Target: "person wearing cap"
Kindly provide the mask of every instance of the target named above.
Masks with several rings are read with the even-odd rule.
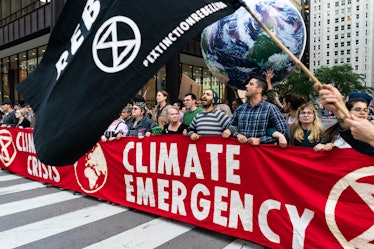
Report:
[[[144,102],[135,102],[133,103],[132,112],[132,117],[130,122],[129,123],[129,129],[128,136],[137,136],[141,139],[145,137],[144,136],[148,137],[151,135],[152,129],[156,127],[157,123],[151,119],[146,114],[146,106]]]
[[[348,95],[348,100],[358,98],[364,99],[367,103],[369,105],[372,100],[372,98],[369,94],[361,92],[350,92]]]
[[[339,125],[339,132],[342,138],[354,149],[361,153],[369,155],[374,157],[374,126],[368,119],[358,118],[355,114],[351,113],[349,118],[347,118],[341,109],[348,113],[348,109],[344,105],[344,103],[342,95],[337,88],[331,85],[324,85],[322,89],[319,90],[319,94],[320,102],[325,108],[333,112],[337,118]],[[338,104],[342,108],[340,109],[338,108]],[[318,89],[317,84],[314,88]]]
[[[195,141],[199,139],[201,135],[218,136],[216,135],[222,136],[222,132],[223,132],[229,120],[229,118],[225,113],[214,108],[214,104],[218,102],[218,96],[213,89],[205,90],[201,100],[203,108],[203,111],[197,114],[192,121],[188,129],[188,135],[191,139]]]
[[[247,103],[240,105],[231,118],[228,124],[229,127],[224,131],[224,137],[235,136],[240,143],[249,143],[253,145],[272,143],[278,142],[276,138],[266,132],[268,127],[274,128],[274,130],[282,134],[288,140],[290,136],[290,132],[286,123],[278,107],[266,101],[264,101],[262,97],[267,93],[267,85],[266,80],[260,77],[252,77],[250,80],[246,81],[246,91]]]
[[[1,127],[14,127],[16,126],[18,122],[18,118],[16,118],[15,111],[13,108],[12,102],[10,101],[3,101],[1,105],[4,115],[4,116],[1,122]]]

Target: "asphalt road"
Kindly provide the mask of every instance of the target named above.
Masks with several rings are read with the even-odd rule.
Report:
[[[21,177],[4,170],[0,170],[0,249],[17,248],[37,249],[80,248],[97,248],[104,249],[127,248],[146,249],[151,248],[174,249],[193,248],[216,249],[220,248],[231,249],[262,249],[263,247],[253,243],[217,233],[201,228],[120,206],[108,203],[70,191],[53,187]]]

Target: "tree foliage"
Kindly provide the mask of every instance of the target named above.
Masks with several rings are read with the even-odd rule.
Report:
[[[329,68],[324,66],[320,68],[316,71],[315,75],[322,83],[331,84],[335,86],[342,94],[346,96],[351,92],[366,92],[371,93],[374,89],[370,87],[366,87],[364,83],[365,77],[364,75],[353,72],[353,68],[349,64],[340,65],[334,66]]]
[[[310,81],[308,76],[303,72],[297,69],[287,78],[287,79],[276,86],[274,87],[280,96],[284,96],[289,93],[292,93],[304,96],[308,99],[309,99],[313,98],[316,93],[313,87],[313,82]]]
[[[343,95],[347,96],[351,92],[365,92],[370,93],[374,92],[374,88],[370,87],[366,87],[364,84],[365,76],[362,74],[358,74],[354,72],[352,67],[347,64],[330,67],[323,66],[316,71],[315,75],[321,83],[330,84],[334,85]],[[314,99],[318,96],[317,92],[313,88],[314,82],[310,81],[309,77],[303,72],[299,69],[295,69],[293,72],[286,80],[274,87],[278,92],[281,97],[288,93],[293,93],[301,95],[306,97],[309,99]]]

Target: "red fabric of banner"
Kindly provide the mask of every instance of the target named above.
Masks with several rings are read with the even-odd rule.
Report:
[[[0,130],[2,150],[0,167],[8,169],[22,176],[80,192],[127,206],[196,225],[226,234],[249,240],[273,248],[368,248],[374,236],[374,158],[359,153],[351,149],[335,149],[329,152],[314,152],[311,148],[299,147],[290,147],[283,149],[274,145],[262,145],[255,147],[248,144],[241,145],[234,139],[223,139],[219,137],[202,137],[197,143],[181,135],[162,135],[141,139],[128,137],[114,142],[99,143],[89,152],[74,164],[64,167],[56,167],[42,164],[38,159],[33,148],[31,129],[21,129],[11,128]]]

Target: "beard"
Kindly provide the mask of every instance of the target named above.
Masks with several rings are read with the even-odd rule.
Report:
[[[211,100],[202,100],[202,107],[204,108],[208,108],[212,106],[213,106],[213,101]]]

